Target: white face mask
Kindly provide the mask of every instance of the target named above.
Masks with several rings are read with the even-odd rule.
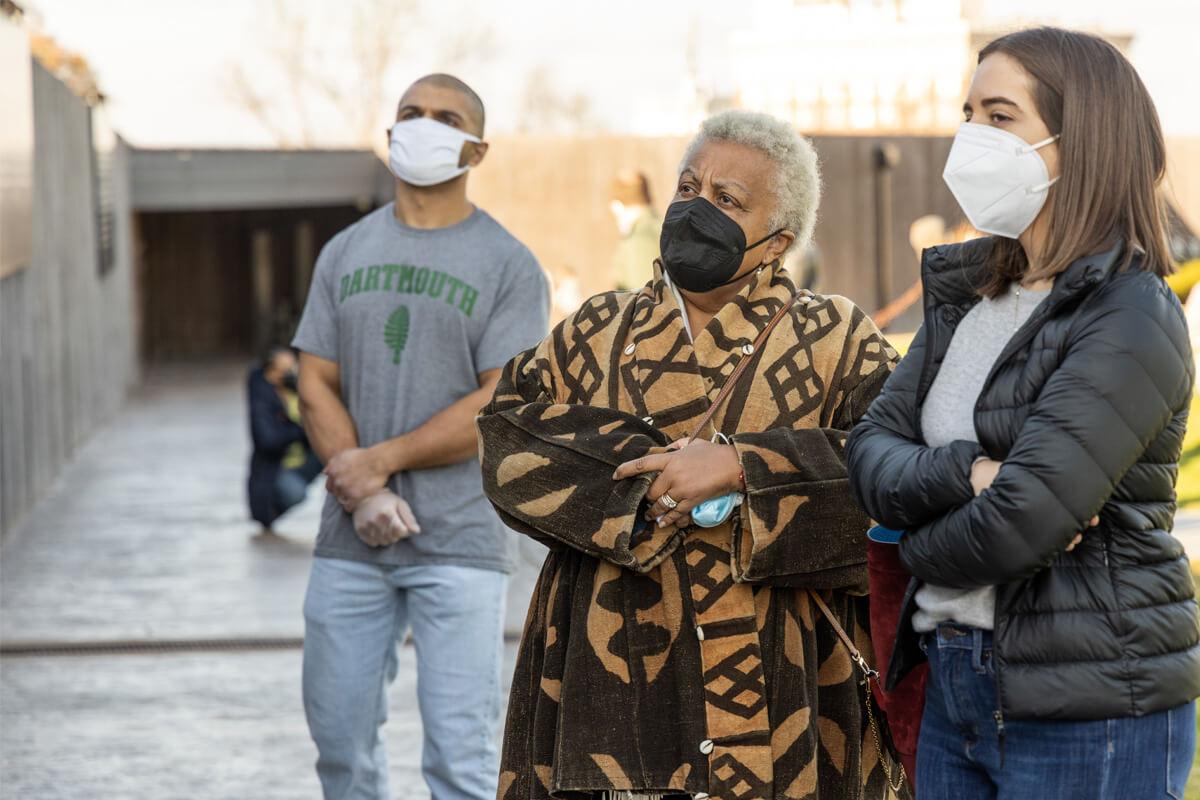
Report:
[[[1032,224],[1045,204],[1049,187],[1059,179],[1049,179],[1046,164],[1036,151],[1057,140],[1059,136],[1052,136],[1035,144],[1029,144],[1014,134],[985,124],[965,123],[957,131],[942,177],[970,222],[979,231],[1008,238],[1017,238]]]
[[[393,174],[406,183],[417,186],[431,186],[447,182],[465,173],[470,166],[459,166],[464,142],[481,143],[479,138],[434,120],[423,117],[396,123],[391,130],[389,165]]]

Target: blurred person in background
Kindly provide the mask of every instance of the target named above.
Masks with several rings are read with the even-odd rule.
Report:
[[[914,577],[903,597],[888,597],[872,584],[872,620],[890,604],[896,640],[888,681],[893,688],[920,661],[931,665],[917,750],[917,784],[920,800],[1044,797],[1134,800],[1182,796],[1195,749],[1195,698],[1200,692],[1200,633],[1193,581],[1182,545],[1172,534],[1177,476],[1194,377],[1183,310],[1163,278],[1172,271],[1158,186],[1165,171],[1165,147],[1155,107],[1133,66],[1112,45],[1094,36],[1049,27],[1005,35],[983,48],[943,176],[972,225],[991,237],[928,249],[923,260],[925,326],[846,446],[851,478],[867,514],[898,533],[898,560]]]
[[[643,172],[627,168],[619,171],[614,179],[610,209],[621,237],[613,256],[613,272],[616,289],[624,291],[637,290],[651,280],[654,260],[658,257],[661,220],[653,210],[649,179]]]
[[[421,78],[405,91],[389,134],[389,166],[395,177],[394,200],[333,237],[321,252],[294,345],[301,350],[300,393],[309,440],[327,465],[329,497],[324,508],[305,605],[303,688],[307,720],[319,753],[317,770],[326,799],[391,799],[384,739],[388,687],[397,675],[397,647],[410,629],[416,648],[418,700],[423,727],[422,773],[434,799],[491,800],[497,791],[497,726],[501,709],[502,638],[507,574],[513,569],[514,541],[483,497],[473,420],[491,395],[502,367],[516,352],[537,342],[548,329],[548,285],[532,253],[466,196],[469,171],[485,158],[484,107],[476,92],[455,77],[437,74]]]
[[[247,389],[252,450],[248,483],[248,494],[251,517],[261,524],[264,533],[270,533],[273,523],[286,512],[304,500],[309,485],[322,469],[322,465],[310,447],[301,422],[297,389],[297,360],[294,351],[284,345],[270,348],[260,364],[249,371]]]
[[[572,264],[563,264],[561,268],[551,273],[550,278],[553,318],[557,320],[577,309],[583,299],[582,284],[577,270]]]
[[[763,114],[733,110],[707,120],[684,154],[674,200],[665,216],[654,280],[635,292],[608,292],[589,299],[540,344],[511,361],[479,423],[485,489],[508,525],[551,547],[530,605],[511,692],[500,783],[500,800],[671,798],[883,800],[889,779],[907,792],[887,750],[886,731],[875,730],[848,640],[871,657],[866,622],[866,515],[852,502],[841,443],[889,376],[895,355],[866,316],[846,298],[799,293],[781,263],[786,252],[809,241],[820,201],[819,172],[814,148],[787,123]]]

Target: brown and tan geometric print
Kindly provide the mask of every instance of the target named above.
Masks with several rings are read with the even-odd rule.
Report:
[[[593,298],[538,346],[509,362],[492,402],[479,418],[484,489],[508,525],[551,546],[529,609],[510,698],[499,795],[503,799],[598,798],[603,791],[732,799],[884,798],[884,777],[866,722],[862,693],[843,647],[822,616],[814,617],[805,588],[820,589],[842,625],[870,652],[866,628],[864,517],[851,500],[842,454],[845,435],[880,389],[896,357],[865,315],[845,299],[810,296],[795,305],[757,354],[712,427],[732,437],[746,475],[747,500],[729,522],[714,529],[661,530],[640,522],[652,476],[613,482],[614,467],[692,433],[749,343],[795,291],[782,270],[766,270],[690,342],[679,309],[660,278],[637,293],[609,293]]]

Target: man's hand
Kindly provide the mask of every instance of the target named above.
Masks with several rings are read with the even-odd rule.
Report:
[[[613,476],[617,480],[651,472],[659,472],[648,491],[646,496],[654,502],[647,515],[647,520],[656,520],[660,527],[671,525],[683,526],[689,523],[691,509],[705,500],[741,489],[739,483],[741,468],[737,453],[733,446],[698,440],[683,448],[648,455],[620,465]],[[663,500],[664,495],[676,502],[674,507]],[[680,443],[676,442],[670,448],[678,448]]]
[[[1002,463],[987,458],[983,458],[976,461],[972,466],[970,480],[976,496],[980,495],[983,491],[991,486],[997,476]],[[1082,541],[1083,532],[1079,532],[1066,548],[1067,553],[1071,551]],[[1098,527],[1100,520],[1099,516],[1095,516],[1088,523],[1088,529]]]
[[[365,499],[383,490],[389,476],[379,464],[379,460],[370,448],[351,448],[338,453],[332,457],[326,465],[324,471],[327,476],[326,489],[334,496],[347,512],[353,513]]]
[[[384,490],[376,493],[362,501],[352,515],[356,533],[365,543],[372,547],[384,547],[418,533],[420,529],[408,504],[400,497],[388,490]]]

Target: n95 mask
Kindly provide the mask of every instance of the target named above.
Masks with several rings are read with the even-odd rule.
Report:
[[[1036,151],[1060,138],[1056,135],[1031,145],[1015,134],[985,124],[963,123],[957,132],[943,174],[944,180],[973,227],[983,232],[1013,239],[1018,238],[1035,220],[1046,202],[1048,190],[1058,179],[1049,179],[1046,164]]]

